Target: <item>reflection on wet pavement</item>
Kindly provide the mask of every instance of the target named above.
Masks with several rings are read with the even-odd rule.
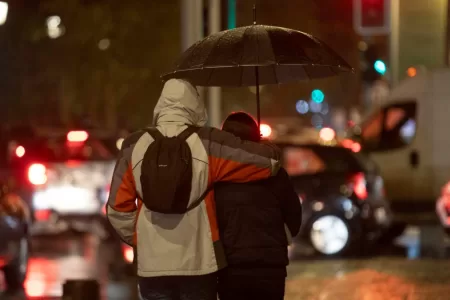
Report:
[[[99,281],[102,287],[102,294],[104,299],[132,299],[130,293],[130,282],[110,282],[108,274],[108,267],[113,259],[117,259],[112,252],[110,247],[101,247],[100,243],[94,236],[86,234],[81,234],[77,235],[49,236],[35,238],[32,243],[33,254],[30,262],[28,275],[25,284],[26,293],[30,299],[59,299],[62,295],[62,286],[65,281],[71,279],[95,279]]]
[[[437,226],[426,226],[421,228],[415,227],[408,228],[403,236],[396,240],[396,248],[390,245],[379,248],[378,255],[357,259],[341,260],[311,260],[311,256],[291,262],[286,288],[286,300],[414,300],[429,300],[450,299],[450,261],[448,257],[448,240]]]
[[[450,299],[450,262],[440,249],[444,249],[447,242],[436,227],[425,229],[413,227],[407,230],[405,235],[396,241],[398,247],[382,246],[378,254],[355,259],[320,260],[310,256],[291,262],[286,287],[286,300],[429,300]],[[59,299],[62,293],[62,285],[66,279],[86,279],[93,278],[101,282],[103,299],[133,300],[130,290],[135,290],[135,284],[129,280],[125,282],[111,282],[108,273],[108,267],[111,262],[118,259],[110,245],[101,245],[98,239],[87,233],[71,236],[36,238],[33,243],[33,255],[26,284],[26,290],[31,299]],[[426,244],[434,250],[427,250]]]
[[[25,285],[27,293],[30,297],[55,296],[62,296],[62,283],[67,279],[76,279],[97,278],[95,268],[95,264],[81,256],[69,256],[55,259],[41,258],[33,258],[31,261],[29,274]]]
[[[431,300],[448,299],[450,294],[450,263],[446,261],[436,261],[432,260],[420,261],[408,261],[398,258],[383,258],[367,261],[362,260],[352,261],[302,262],[296,262],[290,267],[286,290],[286,299],[291,300],[343,300]]]

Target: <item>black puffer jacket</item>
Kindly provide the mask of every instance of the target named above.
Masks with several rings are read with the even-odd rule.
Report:
[[[288,242],[285,230],[285,223],[293,237],[297,235],[301,226],[302,210],[299,199],[293,188],[288,175],[282,168],[276,176],[266,180],[248,183],[222,183],[215,186],[215,194],[218,222],[221,240],[223,242],[228,263],[229,269],[237,269],[241,272],[247,269],[254,273],[255,269],[278,269],[285,274],[285,268],[288,264],[287,249]]]

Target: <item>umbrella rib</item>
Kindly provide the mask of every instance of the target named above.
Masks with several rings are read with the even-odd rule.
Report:
[[[308,78],[308,80],[312,80],[312,78],[307,70],[306,66],[307,68],[306,64],[304,67],[303,65],[303,69],[305,73]]]
[[[192,50],[190,54],[190,56],[195,56],[195,54],[201,50],[204,43],[207,42],[208,38],[206,38],[197,42],[186,50],[187,51],[191,49]]]
[[[210,80],[211,82],[212,75],[214,71],[214,69],[210,69],[210,71],[207,82],[206,82],[209,87]]]
[[[243,36],[243,40],[241,41],[243,50],[242,48],[241,56],[238,62],[238,66],[241,70],[240,79],[239,81],[240,83],[241,86],[243,82],[244,69],[245,68],[241,67],[241,63],[244,56],[245,51],[245,43],[244,43],[246,36],[247,31],[252,27],[248,26],[244,31]]]
[[[275,81],[276,84],[279,84],[279,79],[278,81],[276,69],[277,65],[275,64],[271,66],[273,67],[272,68],[274,73]]]
[[[273,53],[274,49],[272,40],[271,40],[269,32],[266,29],[266,32],[268,39],[270,43],[270,46],[272,51],[275,64],[272,65],[276,84],[280,83],[279,82],[277,77],[276,66],[278,66],[278,62],[275,53]]]
[[[268,31],[266,31],[266,33],[268,37],[272,51],[273,53],[274,46],[273,48],[273,43],[270,37],[270,35]],[[278,61],[276,56],[274,52],[273,54],[273,58],[274,58],[275,65],[278,65]]]
[[[206,57],[206,58],[203,63],[203,67],[205,66],[209,59],[212,53],[217,49],[220,42],[230,31],[226,31],[219,37],[214,45],[211,50]]]

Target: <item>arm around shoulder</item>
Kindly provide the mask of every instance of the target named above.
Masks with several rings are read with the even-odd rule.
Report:
[[[209,156],[211,172],[214,177],[214,181],[222,181],[245,182],[267,178],[271,176],[276,175],[280,166],[281,151],[274,145],[266,142],[262,143],[256,143],[242,140],[230,133],[213,128],[202,128],[198,133]]]

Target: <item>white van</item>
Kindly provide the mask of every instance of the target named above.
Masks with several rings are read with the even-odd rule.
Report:
[[[425,71],[415,77],[407,79],[394,88],[384,106],[373,114],[362,123],[355,138],[359,140],[363,151],[370,153],[371,158],[379,165],[382,176],[385,180],[386,194],[391,201],[394,209],[398,207],[409,208],[413,211],[418,212],[422,210],[433,210],[435,200],[440,194],[441,189],[450,179],[450,68],[431,71]]]

